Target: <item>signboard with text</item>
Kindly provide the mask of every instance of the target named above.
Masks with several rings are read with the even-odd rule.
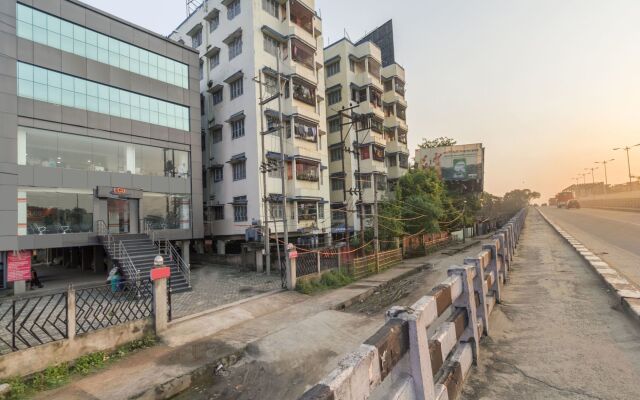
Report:
[[[434,168],[443,181],[454,184],[464,185],[469,191],[476,192],[482,192],[484,184],[484,149],[481,143],[473,144],[458,145],[430,148],[420,148],[416,150],[415,160],[423,169]]]
[[[31,251],[21,251],[16,253],[10,252],[7,256],[7,282],[22,281],[26,281],[31,279]]]

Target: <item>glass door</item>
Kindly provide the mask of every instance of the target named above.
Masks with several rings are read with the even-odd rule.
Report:
[[[121,199],[107,199],[108,209],[108,221],[109,231],[112,233],[129,233],[129,220],[130,216],[129,207],[129,201]]]

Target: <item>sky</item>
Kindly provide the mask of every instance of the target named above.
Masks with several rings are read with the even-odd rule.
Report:
[[[325,44],[341,39],[346,33],[354,41],[389,19],[393,19],[397,62],[406,69],[409,136],[411,154],[423,138],[452,137],[460,143],[483,143],[485,147],[485,190],[499,196],[514,188],[527,188],[541,192],[544,200],[573,183],[578,174],[587,172],[586,182],[591,182],[591,172],[584,169],[599,166],[594,162],[616,158],[606,166],[609,184],[628,181],[626,154],[612,148],[640,143],[640,28],[640,2],[636,0],[395,0],[316,0],[316,6],[322,18]],[[84,0],[85,2],[158,33],[168,34],[186,17],[185,0]],[[632,175],[640,175],[640,146],[630,152]],[[604,180],[603,167],[594,172],[596,182]]]

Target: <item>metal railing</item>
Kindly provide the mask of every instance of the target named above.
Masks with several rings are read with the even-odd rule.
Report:
[[[175,262],[185,279],[188,286],[191,287],[191,280],[190,265],[186,263],[177,250],[170,241],[169,239],[161,238],[158,231],[152,228],[151,223],[145,220],[142,226],[143,232],[151,239],[152,243],[158,247],[160,255],[169,260]]]
[[[140,277],[140,273],[131,259],[122,241],[117,241],[110,232],[107,225],[103,220],[98,220],[98,235],[101,239],[104,246],[106,248],[109,255],[112,259],[117,259],[126,273],[129,280],[138,281]]]

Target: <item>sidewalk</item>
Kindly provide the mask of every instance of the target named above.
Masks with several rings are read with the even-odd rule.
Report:
[[[283,389],[293,388],[299,393],[332,368],[342,354],[351,350],[376,330],[380,322],[375,318],[333,310],[338,307],[368,293],[387,282],[399,279],[430,263],[438,268],[461,262],[464,257],[478,251],[479,244],[455,256],[438,254],[407,260],[381,274],[360,280],[346,287],[311,296],[303,295],[296,292],[280,292],[261,297],[221,310],[175,321],[162,337],[162,344],[140,352],[97,373],[74,381],[64,387],[39,394],[36,399],[161,399],[168,398],[201,381],[209,383],[219,363],[223,361],[235,361],[247,354],[276,369],[282,359],[290,371],[292,359],[300,363],[298,382],[288,380],[279,383]],[[249,379],[247,383],[254,387],[254,379]]]
[[[542,218],[537,212],[530,212],[514,262],[509,284],[502,291],[503,303],[497,306],[491,317],[490,336],[482,341],[483,351],[479,365],[473,368],[464,389],[462,399],[637,399],[640,392],[640,326],[620,309],[615,298],[585,262]]]

